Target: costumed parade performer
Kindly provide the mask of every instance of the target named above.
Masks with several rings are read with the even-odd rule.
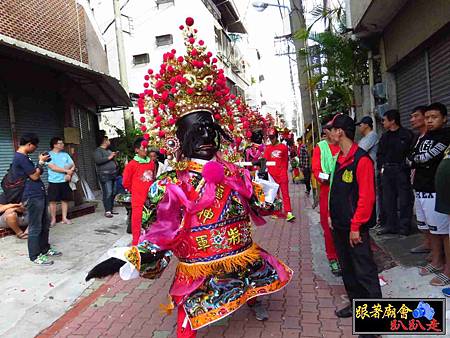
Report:
[[[269,166],[268,171],[274,180],[280,187],[283,205],[283,209],[284,213],[279,213],[280,217],[285,217],[288,222],[294,221],[295,217],[292,213],[292,211],[289,193],[289,183],[288,170],[289,154],[288,147],[284,144],[279,142],[278,132],[275,127],[268,130],[268,136],[271,144],[267,145],[263,156],[268,161],[274,161],[276,166]]]
[[[155,164],[148,156],[148,147],[141,145],[145,138],[139,137],[134,142],[133,147],[136,155],[134,157],[126,166],[123,173],[123,185],[131,194],[131,206],[132,212],[131,217],[132,245],[138,245],[141,232],[141,228],[142,214],[148,191],[155,178],[154,172]]]
[[[313,174],[319,185],[320,190],[319,195],[320,223],[323,229],[326,253],[331,271],[334,275],[339,276],[341,275],[341,269],[339,264],[335,246],[329,222],[329,197],[331,176],[335,163],[334,157],[338,154],[340,150],[339,145],[331,143],[331,122],[322,127],[325,137],[325,138],[319,142],[317,144],[313,150],[312,163],[312,168]]]
[[[243,122],[243,128],[248,145],[245,150],[245,161],[254,164],[248,168],[254,178],[258,170],[262,176],[265,171],[265,161],[262,161],[265,147],[264,141],[267,128],[267,123],[263,116],[259,112],[247,109],[244,116],[240,117]]]
[[[144,207],[143,226],[146,230],[137,246],[111,249],[109,253],[112,258],[97,265],[85,278],[102,277],[118,271],[124,280],[138,277],[157,278],[167,266],[172,255],[177,256],[179,262],[169,294],[171,299],[169,308],[178,307],[177,337],[195,337],[197,330],[228,316],[245,304],[251,302],[258,319],[267,319],[267,313],[260,302],[252,301],[258,296],[266,295],[280,290],[291,280],[292,272],[287,266],[254,243],[252,239],[252,223],[262,225],[265,221],[256,214],[255,208],[266,209],[270,207],[261,202],[262,189],[252,182],[248,171],[223,160],[219,147],[227,139],[234,121],[233,112],[228,104],[229,94],[223,70],[216,68],[216,60],[206,49],[202,40],[197,41],[192,18],[186,18],[186,27],[180,27],[186,38],[187,56],[176,56],[175,50],[165,54],[161,69],[156,75],[150,70],[146,78],[145,89],[138,102],[140,111],[149,115],[140,121],[148,125],[141,128],[146,132],[143,146],[158,144],[162,153],[173,154],[175,161],[170,164],[175,170],[165,173],[152,184]]]

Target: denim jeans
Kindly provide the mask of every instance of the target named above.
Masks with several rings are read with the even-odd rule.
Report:
[[[32,262],[41,254],[45,254],[50,249],[49,240],[49,232],[50,220],[49,220],[47,207],[48,205],[46,196],[39,198],[31,198],[27,200],[27,210],[29,219],[28,234],[28,247],[29,257]]]
[[[103,195],[103,203],[105,211],[106,212],[112,212],[114,203],[114,193],[115,179],[110,179],[112,180],[100,181]]]

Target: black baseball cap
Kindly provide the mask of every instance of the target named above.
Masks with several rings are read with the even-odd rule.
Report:
[[[368,116],[364,116],[359,122],[354,125],[359,126],[361,124],[366,124],[370,126],[372,129],[373,127],[373,121],[372,117]]]
[[[355,125],[354,121],[350,116],[343,114],[338,114],[333,118],[332,123],[332,128],[341,129],[348,132],[352,132],[354,135],[355,129]]]

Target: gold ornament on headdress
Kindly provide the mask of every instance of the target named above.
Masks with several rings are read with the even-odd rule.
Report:
[[[174,153],[175,149],[179,149],[171,141],[176,135],[176,125],[178,120],[187,114],[198,111],[206,111],[212,114],[216,122],[220,123],[225,132],[231,132],[234,128],[234,116],[229,102],[230,91],[226,84],[226,79],[223,69],[217,69],[217,59],[213,57],[212,53],[207,51],[202,40],[197,40],[197,30],[192,27],[194,22],[193,18],[186,18],[186,27],[180,26],[184,36],[187,51],[185,56],[176,56],[175,50],[164,54],[160,70],[156,73],[151,69],[145,77],[144,91],[140,96],[138,103],[140,113],[148,115],[141,118],[142,128],[147,144],[158,147],[162,153]]]

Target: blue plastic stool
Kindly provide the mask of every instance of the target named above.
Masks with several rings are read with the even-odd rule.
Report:
[[[446,297],[450,297],[450,287],[448,288],[446,288],[442,289],[442,292]]]

